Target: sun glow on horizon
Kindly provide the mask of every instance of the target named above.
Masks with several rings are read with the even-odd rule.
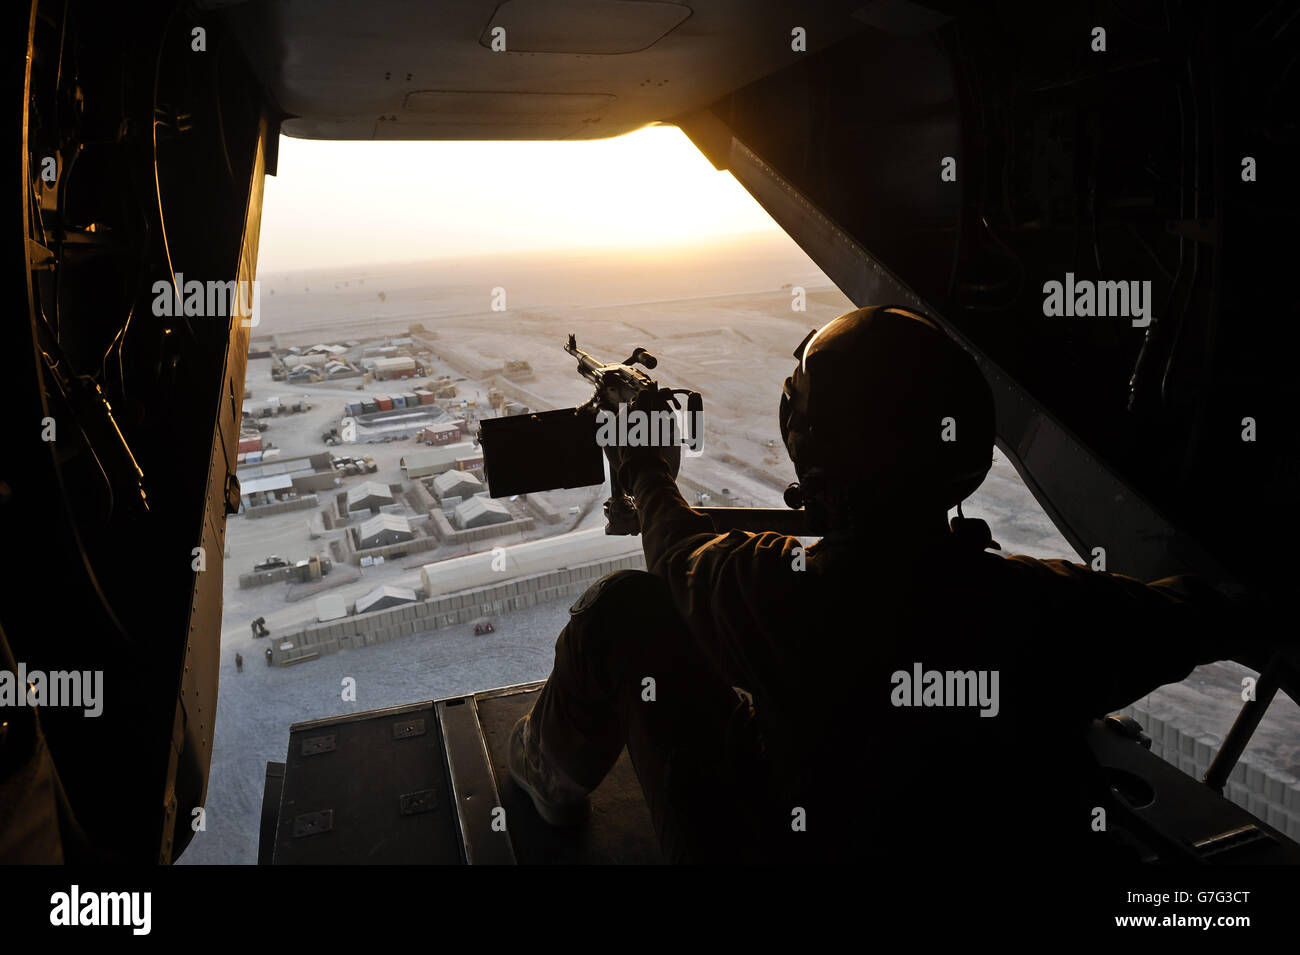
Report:
[[[677,127],[659,125],[607,140],[547,142],[317,142],[281,137],[278,174],[266,180],[259,254],[259,271],[276,272],[533,250],[690,244],[715,236],[780,232],[779,227],[729,173],[716,170]]]

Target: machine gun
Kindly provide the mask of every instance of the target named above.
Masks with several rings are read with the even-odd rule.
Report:
[[[483,450],[484,469],[491,497],[496,498],[556,489],[593,486],[605,483],[605,456],[598,440],[602,412],[612,415],[632,406],[643,393],[652,391],[675,412],[681,409],[679,398],[685,397],[687,426],[686,444],[698,449],[701,438],[702,396],[687,389],[663,388],[635,365],[653,371],[658,359],[640,346],[622,363],[605,363],[577,347],[576,336],[570,335],[564,350],[577,359],[577,372],[595,386],[593,397],[578,407],[480,421],[477,442]],[[804,512],[777,508],[706,507],[697,509],[711,518],[719,532],[734,529],[804,535],[808,534]],[[634,535],[641,532],[635,503],[611,471],[611,495],[604,505],[607,534]]]

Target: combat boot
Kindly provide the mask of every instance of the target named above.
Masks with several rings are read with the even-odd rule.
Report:
[[[548,824],[558,827],[577,826],[586,820],[590,812],[590,801],[585,790],[567,778],[559,768],[547,764],[539,746],[530,716],[525,716],[516,723],[510,735],[508,750],[508,764],[512,778],[530,797],[538,813]]]

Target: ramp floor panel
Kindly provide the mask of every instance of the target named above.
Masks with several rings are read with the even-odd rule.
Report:
[[[461,857],[455,806],[443,764],[442,740],[431,701],[293,725],[282,782],[273,858],[275,864],[421,864],[430,862],[457,863]]]

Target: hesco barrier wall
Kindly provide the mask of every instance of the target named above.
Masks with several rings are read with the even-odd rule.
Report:
[[[243,508],[240,513],[244,516],[250,518],[258,518],[296,510],[309,509],[318,506],[318,499],[316,494],[308,494],[297,498],[258,506],[252,506]]]
[[[494,376],[489,385],[498,388],[509,399],[526,405],[533,412],[553,410],[553,403],[534,391],[506,378],[502,375]]]
[[[535,528],[535,518],[529,517],[519,518],[511,521],[462,530],[456,529],[438,505],[429,514],[431,532],[439,543],[455,546],[493,538],[525,533]]]
[[[294,581],[301,569],[291,562],[288,566],[241,574],[238,577],[240,589],[245,589],[283,581]],[[327,572],[322,567],[322,575],[317,580],[327,576]],[[338,560],[334,557],[329,558],[336,566]],[[312,556],[325,556],[320,553]]]
[[[408,541],[364,549],[355,549],[349,546],[350,553],[348,559],[350,563],[359,565],[362,558],[367,557],[383,557],[386,561],[394,557],[401,557],[411,554],[419,553],[435,549],[438,545],[438,541],[432,536],[420,536]],[[350,535],[344,535],[348,540],[349,545],[351,545]]]
[[[483,381],[493,375],[503,373],[504,365],[481,364],[482,361],[491,361],[477,354],[470,355],[442,341],[435,345],[429,343],[428,348],[434,356],[460,374],[477,381]]]
[[[556,524],[561,522],[563,516],[557,508],[541,493],[536,493],[523,496],[522,500],[525,506],[529,510],[538,518],[550,524]]]
[[[352,616],[341,620],[310,626],[300,631],[271,636],[272,664],[284,665],[351,648],[389,641],[395,638],[464,624],[481,616],[512,611],[563,598],[576,597],[602,576],[623,569],[645,570],[644,554],[636,553],[627,556],[511,580],[496,585],[444,596],[372,613]],[[294,646],[282,651],[281,644],[287,641]]]
[[[264,571],[257,571],[239,575],[239,588],[244,589],[292,579],[295,575],[296,568],[292,565]]]
[[[1300,781],[1288,774],[1254,763],[1248,750],[1234,768],[1224,792],[1226,798],[1295,840],[1300,840]],[[1203,778],[1222,741],[1207,736],[1195,735],[1181,730],[1171,722],[1157,717],[1140,701],[1118,712],[1135,718],[1152,740],[1151,752],[1197,779]]]
[[[412,490],[408,492],[407,499],[413,511],[423,514],[428,514],[436,509],[440,509],[440,506],[431,493],[424,485],[422,481],[418,479],[413,482]]]

